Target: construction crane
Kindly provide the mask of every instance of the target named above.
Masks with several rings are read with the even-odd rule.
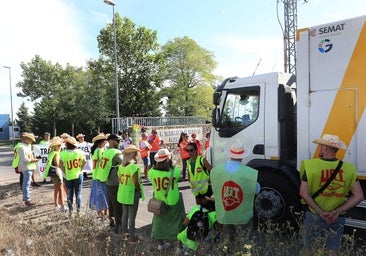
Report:
[[[284,28],[282,25],[278,17],[278,6],[279,0],[277,0],[277,17],[279,21],[283,33],[284,53],[284,71],[288,73],[295,74],[296,72],[296,47],[295,43],[296,39],[297,21],[297,0],[281,0],[284,5]],[[308,2],[308,0],[303,0],[304,4]]]

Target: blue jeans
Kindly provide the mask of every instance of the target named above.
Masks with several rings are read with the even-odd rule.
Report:
[[[31,179],[33,172],[32,170],[22,171],[23,174],[22,187],[23,201],[30,201],[30,189]]]
[[[305,248],[308,249],[315,246],[319,248],[319,243],[325,239],[326,248],[332,250],[339,250],[341,244],[341,240],[343,233],[345,221],[345,217],[339,216],[335,222],[331,224],[327,224],[318,214],[313,213],[309,211],[306,211],[304,223],[304,235],[303,240]]]
[[[78,213],[81,209],[82,201],[82,190],[83,178],[83,174],[80,174],[78,178],[76,179],[71,180],[67,180],[65,181],[67,189],[68,189],[68,193],[67,197],[69,210],[71,212],[73,209],[73,198],[75,193],[77,209]]]

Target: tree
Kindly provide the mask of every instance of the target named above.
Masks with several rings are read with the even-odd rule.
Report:
[[[163,61],[157,53],[159,49],[156,32],[144,27],[137,27],[132,21],[127,18],[121,18],[116,12],[115,17],[116,26],[117,56],[119,91],[120,112],[121,116],[155,116],[160,115],[159,110],[159,97],[157,90],[161,83],[161,77],[160,70],[163,65]],[[113,24],[109,24],[104,30],[103,28],[98,36],[98,45],[102,60],[105,60],[106,65],[102,68],[110,84],[114,86],[114,59]],[[110,95],[115,95],[115,93],[110,90]]]
[[[33,128],[32,117],[29,113],[27,108],[24,102],[22,102],[17,113],[18,120],[17,118],[16,123],[19,125],[20,131],[25,132],[33,132]]]
[[[200,93],[200,87],[203,91],[205,86],[213,88],[215,77],[212,73],[216,66],[213,54],[202,48],[193,40],[186,36],[182,38],[176,38],[173,40],[168,42],[162,47],[161,52],[162,56],[166,59],[165,73],[164,77],[168,85],[162,90],[161,94],[166,96],[168,102],[166,106],[166,111],[168,115],[176,115],[191,116],[200,113],[205,116],[209,116],[212,108],[202,102],[202,95],[196,94],[194,93]],[[202,104],[204,104],[204,108],[201,110]],[[209,95],[213,95],[211,91]]]

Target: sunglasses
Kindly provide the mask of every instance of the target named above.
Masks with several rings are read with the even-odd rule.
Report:
[[[194,152],[196,150],[192,149],[186,149],[187,152]]]

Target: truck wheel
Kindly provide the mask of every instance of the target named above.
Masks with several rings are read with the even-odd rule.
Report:
[[[292,227],[298,228],[297,216],[295,212],[299,213],[301,209],[299,193],[294,184],[284,175],[278,173],[274,173],[275,170],[272,171],[260,171],[258,177],[258,181],[261,186],[260,193],[256,197],[254,202],[255,214],[255,220],[260,222],[254,224],[265,224],[269,220],[273,223],[277,223],[280,225],[284,224],[287,225],[289,221]]]

